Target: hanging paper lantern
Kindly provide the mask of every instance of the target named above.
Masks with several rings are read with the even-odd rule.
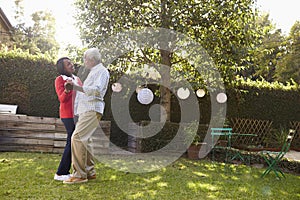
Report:
[[[179,88],[177,92],[177,95],[180,99],[184,99],[183,100],[188,98],[190,94],[190,92],[188,88],[184,88],[183,87]]]
[[[227,100],[227,95],[224,93],[219,93],[216,97],[217,102],[221,103],[225,103]]]
[[[142,89],[138,92],[137,97],[138,101],[142,104],[150,104],[153,100],[154,96],[151,90],[147,88],[144,88]]]
[[[113,83],[112,86],[112,91],[115,92],[120,92],[122,89],[122,84],[118,83]]]
[[[199,89],[196,91],[196,95],[201,98],[205,96],[205,91],[203,89]]]

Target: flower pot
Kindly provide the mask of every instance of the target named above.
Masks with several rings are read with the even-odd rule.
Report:
[[[193,160],[197,160],[201,158],[199,158],[199,153],[200,155],[204,154],[203,155],[207,152],[207,144],[205,143],[200,143],[196,145],[194,144],[190,145],[190,146],[187,151],[188,158]],[[205,145],[204,150],[203,148],[200,152],[200,150],[203,145]],[[202,151],[204,152],[201,152]]]

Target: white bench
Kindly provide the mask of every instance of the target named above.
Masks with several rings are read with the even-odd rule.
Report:
[[[0,104],[0,114],[16,114],[18,105],[12,105],[4,104]]]

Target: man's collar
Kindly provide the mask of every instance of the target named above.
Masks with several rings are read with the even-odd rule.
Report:
[[[97,68],[98,68],[102,66],[102,63],[100,63],[96,65],[90,69],[92,71],[96,69]]]

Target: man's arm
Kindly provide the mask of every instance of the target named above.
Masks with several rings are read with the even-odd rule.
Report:
[[[75,84],[71,81],[67,81],[65,84],[65,88],[68,90],[73,90],[71,89],[82,92],[84,93],[83,88],[80,86]]]

